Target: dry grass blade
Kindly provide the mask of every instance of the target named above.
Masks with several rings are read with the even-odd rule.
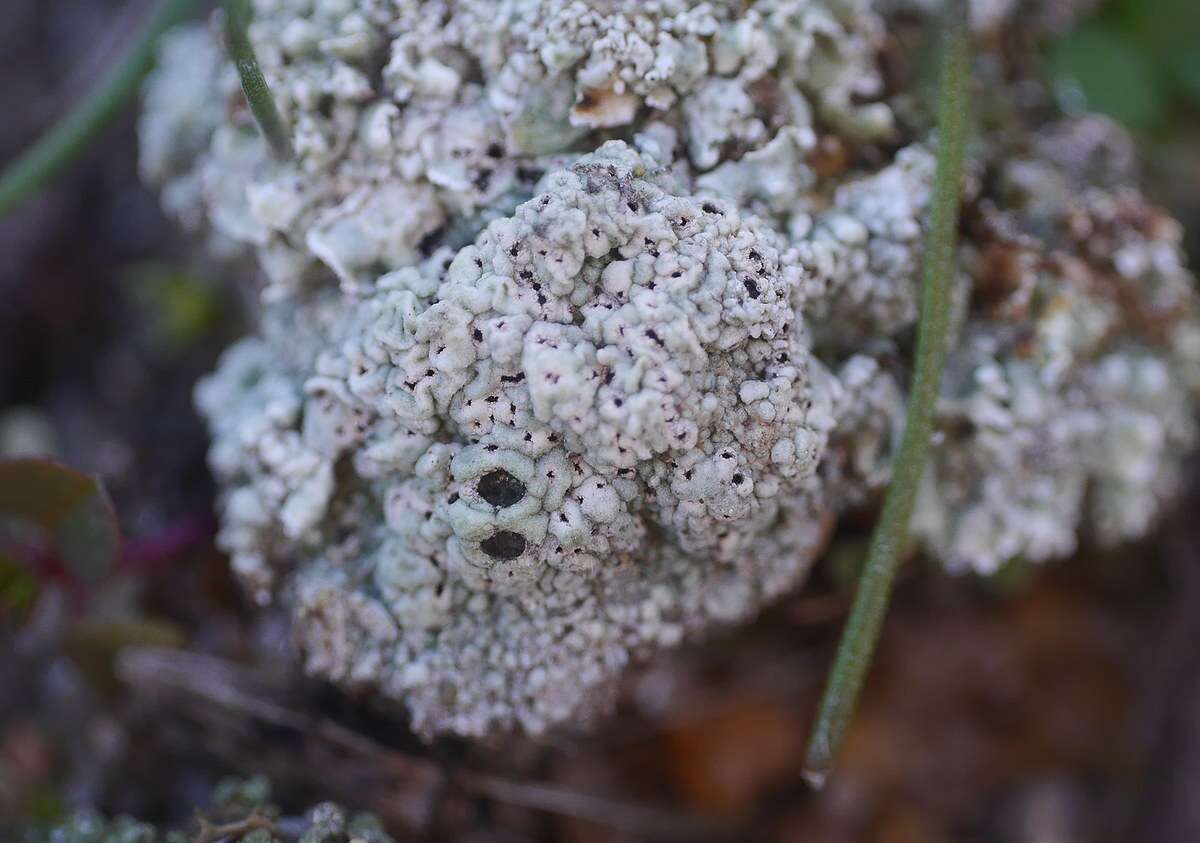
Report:
[[[3,216],[40,189],[86,151],[97,135],[119,115],[153,65],[159,39],[168,28],[185,18],[196,0],[166,0],[146,24],[136,41],[119,65],[112,69],[98,86],[0,175],[0,216]]]
[[[929,452],[935,410],[948,347],[952,283],[954,278],[961,189],[967,130],[967,87],[969,76],[969,37],[963,0],[951,0],[946,11],[938,108],[938,159],[924,260],[916,358],[903,438],[893,467],[893,476],[880,520],[876,527],[850,615],[841,640],[810,739],[805,762],[805,778],[819,788],[827,776],[853,713],[873,656],[907,539],[908,527]]]

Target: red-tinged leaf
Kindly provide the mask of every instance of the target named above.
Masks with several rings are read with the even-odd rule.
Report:
[[[37,581],[25,566],[19,564],[0,551],[0,611],[9,611],[24,612],[32,606],[38,591]]]
[[[38,458],[0,460],[0,539],[6,534],[19,545],[28,544],[39,546],[61,564],[72,577],[83,583],[95,583],[111,572],[120,552],[120,535],[112,503],[99,480],[52,461]]]

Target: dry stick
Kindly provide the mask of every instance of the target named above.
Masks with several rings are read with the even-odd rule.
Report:
[[[276,160],[285,161],[292,159],[293,151],[290,136],[278,112],[268,84],[260,68],[247,30],[251,19],[249,0],[225,0],[225,37],[227,49],[236,66],[241,81],[241,85],[251,111]]]
[[[210,711],[219,709],[234,715],[240,723],[256,721],[290,729],[368,761],[378,770],[401,780],[454,785],[470,793],[515,806],[555,813],[654,839],[700,840],[723,836],[724,828],[716,823],[643,804],[593,795],[539,782],[513,780],[492,773],[470,770],[448,771],[432,759],[403,754],[332,721],[292,707],[277,699],[279,690],[264,686],[249,694],[242,687],[255,685],[256,672],[209,655],[156,647],[133,647],[122,651],[117,660],[117,675],[130,685],[144,691],[174,692]]]
[[[5,215],[52,180],[85,151],[93,140],[119,115],[153,65],[158,41],[164,32],[187,15],[196,0],[166,0],[147,23],[124,59],[108,73],[103,82],[0,175],[0,217]]]
[[[732,829],[701,817],[693,817],[647,805],[594,795],[550,784],[512,780],[501,776],[463,772],[456,776],[455,783],[467,791],[507,804],[578,819],[618,831],[649,839],[702,841],[731,838]]]
[[[853,713],[876,646],[905,544],[916,495],[927,462],[935,410],[948,344],[952,281],[955,273],[960,197],[967,130],[966,103],[969,72],[969,43],[962,0],[951,0],[946,14],[938,107],[939,132],[937,166],[922,276],[921,315],[918,331],[915,368],[904,433],[883,511],[875,531],[849,619],[842,636],[807,749],[804,775],[813,787],[823,786]]]
[[[197,812],[197,820],[198,832],[193,843],[218,843],[223,840],[239,840],[250,832],[261,829],[270,831],[273,840],[278,830],[275,823],[270,818],[260,814],[256,810],[244,819],[224,824],[214,824]]]

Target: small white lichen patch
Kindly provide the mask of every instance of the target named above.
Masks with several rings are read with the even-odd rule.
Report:
[[[1053,157],[1076,162],[1074,170],[1045,158],[1014,158],[1003,166],[1001,179],[1019,213],[987,212],[992,241],[975,260],[976,293],[983,298],[949,363],[939,412],[943,429],[916,515],[916,530],[948,564],[988,573],[1016,557],[1037,562],[1074,551],[1081,522],[1105,544],[1138,537],[1147,531],[1180,483],[1179,457],[1196,439],[1193,337],[1197,324],[1195,281],[1182,264],[1180,228],[1128,188],[1114,194],[1085,185],[1096,176],[1087,172],[1087,157],[1070,155],[1058,144]],[[1092,150],[1095,126],[1082,125],[1073,136]],[[1061,138],[1072,136],[1059,127],[1054,132]]]

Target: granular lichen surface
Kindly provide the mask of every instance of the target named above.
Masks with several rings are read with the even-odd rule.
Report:
[[[237,96],[237,76],[203,26],[171,37],[142,117],[143,174],[161,187],[165,207],[233,267],[252,265],[262,284],[254,334],[232,347],[196,395],[214,437],[209,462],[221,485],[221,542],[253,597],[287,605],[310,672],[405,703],[420,732],[475,735],[585,723],[608,708],[614,682],[631,662],[754,613],[802,583],[841,514],[871,506],[886,485],[909,382],[922,240],[937,147],[915,92],[886,79],[890,31],[932,4],[854,0],[761,0],[757,2],[257,0],[250,35],[293,141],[294,160],[273,161]],[[1081,531],[1107,543],[1143,535],[1173,494],[1194,430],[1200,351],[1195,282],[1182,263],[1179,227],[1137,193],[1131,143],[1101,117],[1045,118],[1045,109],[972,148],[953,332],[930,469],[917,502],[914,533],[929,553],[951,567],[989,573],[1015,558],[1040,562],[1073,551]],[[978,4],[973,19],[985,44],[1020,14],[1014,4]],[[999,58],[981,78],[1001,107],[1021,111]]]

